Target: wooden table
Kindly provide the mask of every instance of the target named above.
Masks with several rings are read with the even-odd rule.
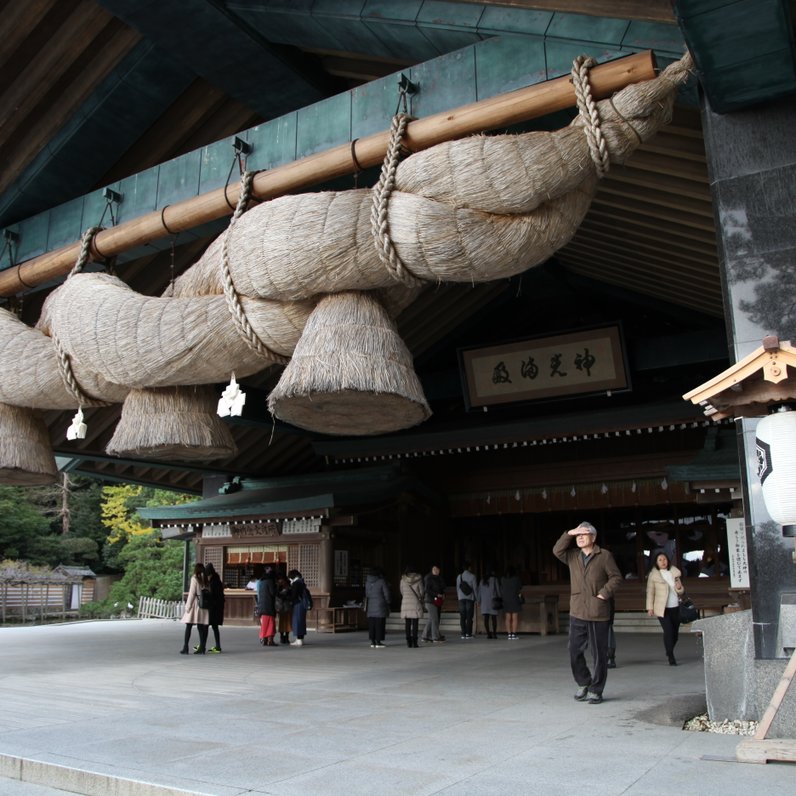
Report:
[[[315,615],[316,632],[332,632],[333,633],[357,630],[360,626],[360,618],[363,614],[361,608],[357,606],[341,606],[339,607],[321,607],[313,608],[310,613]]]

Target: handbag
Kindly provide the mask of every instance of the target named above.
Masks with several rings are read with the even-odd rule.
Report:
[[[679,610],[680,620],[681,624],[688,624],[698,619],[699,619],[699,610],[690,598],[683,598],[680,602]]]
[[[503,598],[499,596],[494,596],[492,600],[492,606],[493,610],[501,610],[503,607]]]
[[[521,606],[525,604],[525,598],[523,594],[521,593],[518,595],[519,603]]]
[[[444,602],[444,597],[442,596],[438,596],[433,599],[433,604],[438,607],[442,607],[442,606]]]

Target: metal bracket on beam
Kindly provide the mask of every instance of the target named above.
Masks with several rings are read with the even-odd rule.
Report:
[[[247,156],[251,154],[254,148],[252,144],[237,136],[233,140],[233,147],[237,156]]]
[[[123,194],[107,187],[103,189],[103,193],[102,195],[106,202],[110,204],[111,203],[120,204],[123,200]]]

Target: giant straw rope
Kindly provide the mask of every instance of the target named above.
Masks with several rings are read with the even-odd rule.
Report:
[[[677,89],[686,80],[691,64],[688,54],[651,81],[630,85],[607,100],[592,102],[583,59],[572,69],[580,113],[567,128],[514,135],[477,136],[443,143],[399,161],[401,134],[407,118],[396,117],[391,147],[376,188],[280,196],[243,213],[245,202],[240,203],[229,227],[175,283],[167,298],[138,295],[116,277],[94,273],[74,273],[48,297],[36,329],[28,328],[9,312],[0,309],[0,403],[30,409],[61,409],[123,401],[130,391],[226,382],[231,372],[243,377],[290,358],[314,309],[325,295],[369,292],[395,316],[426,283],[488,281],[512,276],[544,261],[572,238],[588,209],[600,178],[612,163],[621,162],[670,120]],[[0,428],[0,459],[3,453],[3,434]]]

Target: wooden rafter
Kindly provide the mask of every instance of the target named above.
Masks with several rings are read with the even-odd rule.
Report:
[[[683,395],[684,399],[703,406],[706,414],[717,420],[731,416],[757,416],[766,414],[770,404],[796,400],[796,348],[792,347],[789,341],[780,342],[774,335],[763,339],[763,345],[729,368],[693,390]],[[789,375],[788,367],[794,369],[794,375]]]

